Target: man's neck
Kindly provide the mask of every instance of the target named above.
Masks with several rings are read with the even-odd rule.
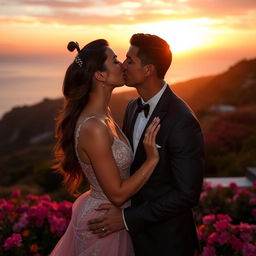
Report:
[[[149,100],[153,97],[161,90],[164,85],[164,81],[163,80],[159,80],[157,81],[149,81],[136,88],[139,95],[142,97],[143,101],[147,102]]]

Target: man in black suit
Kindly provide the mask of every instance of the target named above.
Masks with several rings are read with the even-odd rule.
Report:
[[[126,82],[126,86],[135,87],[141,97],[129,103],[124,120],[123,129],[134,150],[134,160],[130,171],[132,175],[139,168],[146,158],[143,142],[144,132],[153,119],[158,116],[161,121],[161,127],[156,137],[160,159],[150,179],[136,195],[131,198],[131,207],[121,210],[116,207],[104,205],[101,209],[109,209],[108,214],[90,224],[92,228],[102,225],[108,228],[100,236],[105,236],[120,229],[125,228],[130,232],[134,245],[136,256],[193,256],[199,249],[195,224],[193,218],[192,209],[198,202],[203,180],[204,158],[204,145],[202,133],[198,122],[191,109],[179,98],[175,95],[163,79],[172,61],[172,54],[168,44],[162,39],[154,35],[144,34],[134,34],[130,41],[131,45],[127,53],[127,58],[123,64]]]

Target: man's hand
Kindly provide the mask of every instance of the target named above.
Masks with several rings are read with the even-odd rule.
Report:
[[[119,208],[110,204],[103,204],[99,206],[100,207],[94,210],[99,211],[105,210],[104,211],[108,210],[107,213],[100,217],[88,221],[88,226],[90,231],[91,231],[95,234],[99,234],[99,237],[104,237],[114,232],[124,229],[124,225],[122,215],[122,210]]]

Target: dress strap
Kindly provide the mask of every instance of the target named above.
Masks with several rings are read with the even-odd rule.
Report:
[[[78,140],[79,138],[81,129],[85,122],[89,120],[90,119],[94,118],[98,119],[98,117],[94,115],[92,116],[88,116],[83,119],[76,129],[75,134],[75,149],[76,155],[78,159],[79,163],[81,163],[85,165],[85,164],[87,164],[82,161],[81,160],[78,153],[78,144],[79,140]],[[105,123],[104,124],[107,126]]]

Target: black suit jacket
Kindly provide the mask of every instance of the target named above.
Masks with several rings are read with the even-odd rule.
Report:
[[[203,180],[204,158],[204,145],[202,133],[199,123],[190,108],[167,87],[154,110],[148,122],[139,142],[134,160],[130,172],[132,174],[139,168],[146,158],[146,154],[143,145],[144,132],[154,117],[158,116],[161,120],[161,127],[157,135],[157,144],[161,146],[159,149],[160,159],[152,175],[148,181],[138,193],[131,198],[131,207],[125,209],[124,214],[126,222],[133,240],[136,256],[192,256],[199,247],[196,230],[191,209],[198,203]],[[124,121],[123,130],[132,144],[133,130],[135,121],[136,99],[128,104]]]

